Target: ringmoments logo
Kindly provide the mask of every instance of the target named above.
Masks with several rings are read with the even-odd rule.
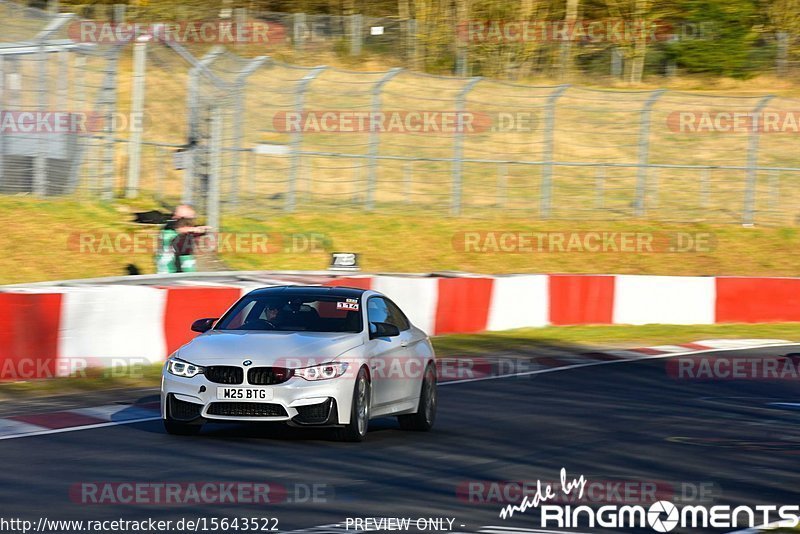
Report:
[[[619,505],[613,504],[596,507],[586,505],[552,504],[567,495],[581,500],[589,482],[583,475],[576,478],[567,478],[566,468],[560,470],[560,483],[556,484],[537,482],[536,490],[532,495],[528,494],[517,504],[510,504],[501,508],[499,515],[502,519],[508,519],[516,513],[524,513],[531,509],[539,509],[539,527],[544,528],[649,528],[656,532],[665,533],[677,529],[706,528],[753,528],[768,525],[779,521],[782,527],[793,528],[800,524],[800,505],[767,505],[743,506],[715,505],[711,506],[697,505],[678,506],[668,500],[660,500],[648,505]]]

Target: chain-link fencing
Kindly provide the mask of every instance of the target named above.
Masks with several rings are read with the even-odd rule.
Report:
[[[212,42],[180,42],[152,24],[121,40],[83,39],[80,18],[28,9],[0,0],[1,26],[12,28],[0,40],[0,102],[3,113],[0,140],[0,186],[2,192],[108,198],[151,194],[168,206],[184,200],[196,204],[215,227],[229,214],[260,218],[287,211],[367,211],[414,216],[516,216],[529,218],[606,220],[620,218],[772,224],[795,223],[800,156],[795,148],[800,127],[799,103],[791,98],[664,91],[616,91],[567,86],[530,86],[480,78],[441,77],[400,69],[377,72],[351,71],[330,67],[299,67],[267,56],[243,57],[246,51]],[[65,114],[67,118],[30,119],[28,112]],[[69,126],[46,131],[47,121],[66,120]]]

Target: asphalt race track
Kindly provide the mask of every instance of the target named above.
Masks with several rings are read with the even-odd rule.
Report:
[[[367,441],[361,444],[334,443],[324,432],[295,431],[281,427],[209,425],[198,438],[168,436],[157,421],[0,441],[0,500],[5,518],[67,520],[277,517],[282,531],[334,524],[348,517],[451,517],[456,531],[476,532],[488,525],[539,527],[532,510],[504,521],[497,516],[502,503],[470,502],[469,481],[556,481],[563,466],[570,477],[583,475],[590,481],[633,483],[634,495],[622,498],[636,500],[635,488],[655,484],[660,498],[679,500],[687,487],[710,490],[705,496],[717,504],[800,504],[800,409],[772,403],[800,403],[800,383],[796,380],[680,380],[668,375],[668,358],[578,368],[535,375],[450,384],[440,387],[439,410],[435,431],[423,434],[402,432],[392,419],[373,421]],[[85,504],[73,486],[85,482],[236,482],[274,483],[288,489],[288,501],[274,504]],[[714,357],[758,358],[800,351],[800,346],[715,352]],[[320,489],[315,503],[308,502],[305,490],[315,485]],[[608,490],[607,501],[620,502],[614,490]],[[153,402],[152,394],[142,396],[141,402]]]

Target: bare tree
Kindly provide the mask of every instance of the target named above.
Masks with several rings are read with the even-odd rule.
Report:
[[[631,40],[620,43],[626,60],[626,72],[628,79],[631,83],[640,83],[643,76],[648,40],[652,37],[651,26],[654,21],[654,15],[651,9],[651,4],[649,0],[606,0],[607,7],[612,17],[619,19],[629,31],[624,33],[631,35]]]
[[[560,63],[560,78],[563,80],[571,76],[574,70],[574,64],[573,37],[575,24],[578,18],[579,4],[579,0],[566,0],[566,6],[564,22],[566,28],[565,39],[561,44]]]
[[[778,54],[776,67],[779,75],[784,75],[788,74],[789,58],[798,35],[800,32],[800,0],[770,0],[766,5],[766,11],[773,30],[775,31],[778,44]]]

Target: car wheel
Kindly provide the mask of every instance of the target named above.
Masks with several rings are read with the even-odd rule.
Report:
[[[433,426],[435,420],[437,405],[437,383],[436,370],[434,364],[429,364],[426,369],[421,388],[418,408],[416,413],[398,416],[399,425],[403,430],[420,431],[429,431]]]
[[[365,368],[361,368],[356,378],[351,409],[350,422],[343,427],[336,429],[337,439],[341,441],[355,442],[359,442],[364,440],[366,436],[368,427],[370,411],[370,382]]]
[[[164,427],[167,433],[173,435],[182,435],[186,436],[193,435],[197,435],[200,431],[203,425],[199,424],[191,424],[178,422],[168,418],[163,420]]]

